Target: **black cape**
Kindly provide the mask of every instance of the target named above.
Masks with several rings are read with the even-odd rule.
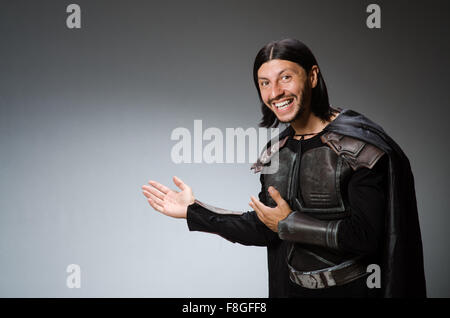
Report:
[[[426,297],[426,291],[421,234],[419,224],[414,182],[413,176],[408,158],[394,140],[391,139],[381,127],[364,116],[352,110],[341,110],[340,115],[324,129],[328,131],[356,138],[372,144],[381,149],[388,155],[388,184],[387,195],[388,199],[385,222],[385,238],[383,246],[381,268],[381,287],[383,297],[417,297],[422,298]]]

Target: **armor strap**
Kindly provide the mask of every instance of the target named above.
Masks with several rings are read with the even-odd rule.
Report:
[[[263,150],[260,156],[255,163],[251,166],[250,170],[254,170],[254,174],[262,171],[264,165],[265,165],[270,162],[271,158],[284,146],[289,138],[289,135],[284,137],[276,142],[271,146]]]
[[[324,221],[308,216],[304,213],[294,211],[287,217],[278,223],[278,235],[283,240],[299,243],[315,245],[335,249],[339,249],[338,242],[338,234],[339,226],[342,220]]]

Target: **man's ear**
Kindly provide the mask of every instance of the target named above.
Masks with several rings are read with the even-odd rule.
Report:
[[[315,88],[317,86],[319,73],[319,69],[317,65],[313,65],[309,73],[309,78],[311,86],[311,88]]]

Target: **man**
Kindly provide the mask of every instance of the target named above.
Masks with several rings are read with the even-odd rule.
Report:
[[[260,50],[255,59],[253,72],[254,80],[262,105],[263,116],[260,126],[269,127],[276,126],[281,122],[290,124],[275,141],[269,142],[266,150],[252,167],[257,172],[262,172],[260,179],[262,186],[258,199],[251,197],[252,212],[239,213],[210,206],[195,199],[192,189],[175,176],[173,181],[182,191],[176,192],[155,181],[143,186],[143,191],[153,209],[170,216],[187,219],[189,230],[215,233],[231,241],[247,245],[267,246],[269,274],[269,297],[426,297],[422,249],[413,178],[408,160],[396,143],[379,126],[360,114],[350,110],[334,109],[329,104],[327,90],[316,59],[307,46],[298,40],[286,39],[268,44]],[[381,270],[381,288],[369,289],[367,285],[367,267],[375,263]],[[264,173],[276,153],[279,160],[279,168],[275,174]]]

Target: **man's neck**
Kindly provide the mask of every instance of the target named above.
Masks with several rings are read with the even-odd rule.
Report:
[[[301,135],[308,134],[313,134],[321,132],[336,116],[333,116],[330,121],[325,121],[315,115],[309,110],[306,110],[301,116],[290,123],[291,127],[295,130],[295,134]],[[314,135],[310,135],[308,136],[304,136],[304,139],[308,139],[314,137]],[[295,139],[300,139],[302,136],[294,136]]]

